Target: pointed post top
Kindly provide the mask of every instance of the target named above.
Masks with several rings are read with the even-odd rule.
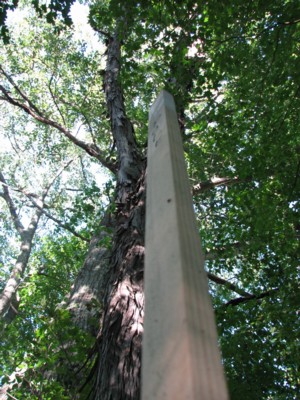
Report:
[[[167,91],[166,90],[162,90],[159,94],[155,101],[152,105],[149,112],[149,120],[151,117],[161,105],[163,102],[166,107],[175,111],[176,111],[176,108],[173,96]]]

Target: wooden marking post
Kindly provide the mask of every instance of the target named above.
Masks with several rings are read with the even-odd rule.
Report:
[[[208,287],[200,241],[196,226],[182,144],[173,97],[167,91],[162,91],[151,108],[149,118],[146,218],[145,299],[145,317],[142,362],[142,400],[227,400],[228,396],[217,341],[217,336],[213,310],[208,292]]]

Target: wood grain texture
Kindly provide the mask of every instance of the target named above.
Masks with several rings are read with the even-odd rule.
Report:
[[[208,292],[207,279],[204,269],[204,259],[196,226],[182,145],[173,97],[167,91],[162,91],[150,110],[149,123],[146,216],[145,298],[145,313],[142,367],[142,400],[186,400],[223,400],[228,399],[219,350],[217,344],[217,336],[213,310]]]

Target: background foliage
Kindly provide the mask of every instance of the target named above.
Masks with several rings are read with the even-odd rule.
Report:
[[[99,47],[93,51],[86,42],[74,38],[74,27],[67,28],[70,2],[51,1],[49,8],[33,1],[37,13],[25,2],[18,4],[24,15],[15,29],[3,27],[2,34],[7,43],[0,51],[1,65],[36,106],[83,140],[93,143],[101,149],[104,158],[115,160],[115,151],[102,88],[107,36],[117,20],[125,13],[127,17],[121,33],[123,37],[121,81],[128,114],[133,122],[140,149],[146,154],[148,108],[161,88],[169,89],[175,97],[191,184],[194,188],[194,206],[205,253],[207,272],[225,281],[210,279],[210,288],[216,313],[221,346],[231,399],[296,399],[299,394],[299,241],[300,105],[300,6],[297,0],[250,1],[185,1],[181,2],[144,0],[123,2],[112,0],[87,2],[90,8],[89,22],[98,33]],[[72,325],[66,312],[60,307],[84,259],[87,243],[44,216],[36,235],[34,249],[28,268],[20,287],[21,304],[18,318],[2,332],[0,360],[3,369],[1,381],[11,384],[11,393],[17,398],[77,398],[74,389],[74,364],[80,370],[93,340]],[[102,187],[97,181],[97,161],[76,147],[53,127],[36,122],[21,110],[2,102],[1,138],[4,144],[1,151],[1,169],[11,187],[22,188],[37,194],[60,166],[72,159],[72,163],[54,184],[47,201],[49,212],[65,225],[88,239],[96,232],[105,208],[113,199],[113,177]],[[18,251],[17,235],[1,197],[1,284],[3,288]],[[21,217],[25,222],[33,206],[20,190],[13,195]],[[12,91],[10,84],[4,76],[2,85]],[[64,353],[64,342],[73,344]],[[8,3],[6,8],[14,8],[17,2]],[[69,358],[72,372],[67,368]],[[44,13],[47,19],[37,18]]]

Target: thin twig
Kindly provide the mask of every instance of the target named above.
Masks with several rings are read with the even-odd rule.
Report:
[[[50,94],[55,105],[57,110],[58,110],[59,113],[65,126],[66,126],[66,122],[64,117],[57,103],[53,92],[52,91],[51,87],[52,81],[54,77],[54,74],[52,74],[52,75],[49,82],[48,86]]]
[[[244,290],[239,288],[234,284],[228,281],[213,274],[208,272],[207,275],[209,279],[218,284],[224,285],[225,286],[229,289],[244,297],[242,298],[251,298],[254,296]]]
[[[224,304],[225,307],[232,305],[233,306],[246,302],[252,300],[258,300],[266,297],[271,295],[279,290],[279,288],[275,288],[262,293],[258,295],[253,295],[246,297],[241,297],[233,299]]]

